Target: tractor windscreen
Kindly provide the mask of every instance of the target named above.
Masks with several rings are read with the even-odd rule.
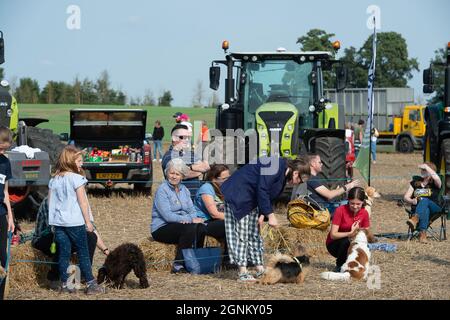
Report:
[[[293,61],[287,60],[265,60],[267,61],[252,63],[254,62],[247,63],[243,65],[247,80],[244,88],[244,104],[248,109],[248,113],[254,114],[257,108],[265,103],[272,102],[288,102],[294,105],[297,109],[304,123],[300,125],[308,127],[312,117],[308,109],[313,101],[313,88],[310,77],[313,65],[312,63],[305,63],[299,64]]]

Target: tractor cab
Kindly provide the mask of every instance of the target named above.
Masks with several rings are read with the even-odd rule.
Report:
[[[332,52],[323,51],[287,52],[283,48],[273,52],[242,52],[226,54],[225,60],[214,60],[210,69],[210,88],[217,91],[220,81],[220,65],[226,65],[227,76],[225,80],[225,102],[218,107],[216,115],[216,129],[229,135],[230,129],[236,130],[241,129],[245,132],[246,163],[255,157],[277,155],[293,159],[299,154],[314,152],[320,154],[326,163],[326,171],[341,178],[346,178],[344,114],[339,114],[338,105],[330,103],[324,93],[324,71],[331,70],[336,63],[336,88],[339,92],[345,88],[347,71],[338,60],[334,60]],[[224,41],[222,48],[227,52],[229,43]],[[340,44],[336,42],[332,45],[337,50]]]
[[[226,65],[227,75],[225,82],[225,102],[217,109],[216,126],[223,134],[229,129],[241,129],[245,131],[247,145],[251,148],[256,140],[255,154],[246,156],[247,161],[257,156],[278,155],[294,159],[299,153],[314,152],[322,152],[316,147],[321,138],[334,138],[338,140],[343,152],[342,156],[343,162],[342,169],[345,173],[345,145],[344,114],[339,115],[337,104],[330,103],[324,96],[324,71],[332,70],[333,65],[340,62],[334,59],[332,53],[324,51],[304,52],[287,52],[282,49],[274,52],[252,52],[230,53],[226,55],[226,59],[213,61],[210,70],[210,88],[217,91],[220,81],[220,65]],[[343,66],[337,66],[336,71],[336,90],[344,90],[347,72]],[[229,43],[224,42],[222,47],[226,52]],[[340,43],[336,42],[335,49]]]

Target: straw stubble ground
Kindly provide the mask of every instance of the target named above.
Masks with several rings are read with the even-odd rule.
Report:
[[[127,281],[127,288],[120,290],[111,289],[105,294],[94,297],[98,299],[209,299],[340,299],[450,299],[450,241],[439,242],[432,241],[428,244],[420,244],[415,241],[409,241],[381,239],[382,242],[396,243],[398,247],[397,253],[389,253],[378,251],[373,252],[372,263],[380,268],[380,283],[372,282],[374,288],[370,289],[365,282],[353,282],[349,283],[331,282],[320,279],[320,273],[333,267],[334,259],[326,253],[323,241],[325,234],[303,233],[307,247],[313,254],[304,285],[278,284],[270,287],[256,284],[243,284],[236,281],[235,271],[225,271],[212,275],[172,275],[166,270],[147,269],[150,282],[149,289],[139,289],[137,280],[131,273]],[[401,197],[405,191],[411,174],[416,173],[421,157],[419,153],[411,155],[393,154],[379,154],[377,164],[373,165],[372,184],[382,194],[382,198],[375,201],[372,218],[372,225],[374,233],[387,232],[406,232],[406,214],[402,208],[397,207],[395,199]],[[112,248],[124,242],[142,243],[148,237],[152,202],[150,197],[134,197],[124,192],[107,197],[89,196],[97,225],[107,245]],[[35,286],[25,285],[21,287],[11,287],[8,299],[88,299],[83,293],[73,295],[61,295],[49,290]],[[277,208],[278,216],[282,225],[287,229],[287,222],[283,208]],[[94,263],[94,273],[105,257],[97,251]],[[275,245],[278,232],[272,232],[272,241],[267,237],[269,251]],[[161,180],[160,168],[158,163],[155,168],[155,180]],[[32,228],[33,224],[23,224],[27,228]]]

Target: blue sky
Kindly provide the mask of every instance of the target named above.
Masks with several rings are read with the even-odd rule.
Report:
[[[427,67],[437,48],[444,47],[450,40],[450,1],[446,0],[369,0],[314,1],[290,0],[267,1],[263,0],[175,0],[153,1],[136,0],[120,1],[92,0],[0,0],[0,29],[4,33],[6,48],[6,62],[2,66],[5,70],[7,78],[28,76],[37,79],[42,88],[48,80],[73,81],[74,77],[96,79],[102,70],[108,70],[113,88],[120,88],[132,96],[143,96],[146,89],[151,89],[156,97],[165,89],[170,89],[174,98],[173,105],[190,106],[196,83],[200,79],[208,96],[213,93],[208,87],[208,69],[212,60],[224,58],[220,43],[225,39],[230,41],[232,51],[269,51],[281,46],[293,51],[299,49],[296,39],[315,27],[336,34],[335,39],[341,41],[343,49],[350,46],[360,48],[371,32],[365,24],[370,15],[366,12],[369,5],[376,5],[380,8],[381,32],[396,31],[407,40],[409,56],[418,58],[421,70]],[[81,11],[80,29],[73,30],[67,29],[66,22],[70,15],[65,12],[70,5],[78,5]],[[415,89],[416,96],[421,95],[421,73],[415,73],[409,85]]]

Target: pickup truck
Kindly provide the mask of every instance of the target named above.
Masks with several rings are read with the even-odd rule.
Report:
[[[153,174],[151,148],[145,134],[146,130],[147,111],[140,109],[71,109],[70,114],[70,130],[69,143],[85,151],[83,165],[88,183],[99,183],[110,189],[117,183],[126,183],[134,185],[134,189],[150,196],[152,186]]]

